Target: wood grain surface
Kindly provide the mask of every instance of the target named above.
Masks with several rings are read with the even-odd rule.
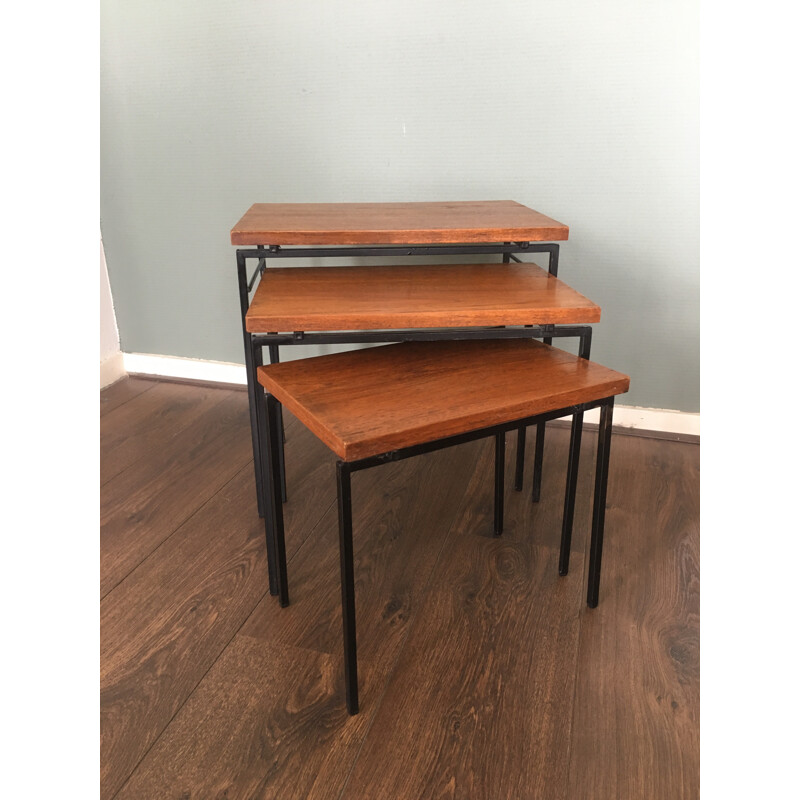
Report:
[[[508,241],[556,241],[568,239],[568,226],[514,201],[463,201],[453,202],[357,203],[255,203],[231,229],[231,245],[330,245],[499,242]]]
[[[584,615],[576,671],[576,689],[568,797],[578,800],[604,798],[668,800],[699,797],[699,639],[699,447],[617,435],[612,443],[604,549],[602,598],[596,610]]]
[[[354,460],[605,397],[628,391],[628,376],[534,340],[495,340],[485,341],[410,342],[292,361],[258,368],[258,381],[344,461]]]
[[[225,398],[196,419],[196,423],[166,442],[151,459],[139,460],[105,484],[100,507],[101,596],[105,595],[156,547],[178,528],[196,508],[212,496],[252,458],[252,447],[250,439],[247,394],[224,390]],[[186,387],[187,394],[196,390]]]
[[[231,481],[204,507],[164,542],[154,555],[107,596],[101,606],[101,787],[104,798],[112,796],[121,786],[268,589],[263,527],[250,501],[251,487],[246,480]]]
[[[126,403],[101,417],[101,432],[100,453],[102,482],[106,483],[137,461],[162,451],[169,441],[186,429],[190,428],[216,405],[230,396],[227,392],[218,388],[199,387],[199,391],[186,391],[185,386],[170,382],[153,382],[153,388],[142,394],[138,403]]]
[[[542,500],[532,505],[528,491],[514,492],[507,480],[504,535],[492,538],[492,442],[479,441],[353,475],[354,533],[362,712],[349,718],[344,707],[333,454],[287,413],[287,544],[292,605],[282,610],[267,592],[262,523],[256,515],[251,464],[245,463],[213,496],[184,494],[184,522],[158,545],[135,523],[127,535],[145,539],[150,549],[101,602],[102,797],[129,800],[160,798],[338,798],[573,800],[693,800],[699,793],[698,550],[698,445],[623,436],[613,436],[601,603],[594,611],[585,608],[585,552],[590,524],[595,432],[584,433],[570,575],[560,579],[556,574],[569,430],[553,428],[546,439]],[[170,478],[151,449],[122,476],[152,461],[152,489]],[[505,470],[511,475],[514,450],[510,436]],[[245,407],[241,408],[246,445],[250,446]],[[190,427],[217,425],[209,418]]]
[[[591,323],[600,321],[600,308],[560,280],[534,264],[457,264],[339,267],[271,268],[264,273],[254,295],[246,317],[247,330],[252,332],[385,329],[541,324]]]
[[[251,462],[247,464],[158,547],[153,538],[138,533],[142,548],[150,547],[148,555],[101,603],[101,748],[103,797],[113,796],[250,613],[267,592],[264,526],[257,514]],[[310,435],[302,448],[291,447],[300,425],[287,413],[287,479],[298,500],[285,505],[287,555],[290,559],[335,501],[335,485],[325,478],[332,468],[330,452]],[[203,396],[202,387],[179,387],[188,396]],[[195,484],[198,505],[208,488]],[[231,436],[227,447],[236,453],[240,444]],[[216,415],[221,421],[224,411],[217,407]],[[147,598],[143,607],[137,599]],[[185,508],[194,508],[190,499]],[[240,413],[246,421],[246,408]]]

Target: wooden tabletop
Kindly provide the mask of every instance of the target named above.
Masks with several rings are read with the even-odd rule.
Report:
[[[296,268],[269,268],[264,272],[246,316],[246,328],[249,332],[318,331],[542,324],[591,323],[599,321],[601,308],[535,264],[488,264],[463,264]]]
[[[626,392],[629,386],[628,376],[534,340],[475,340],[471,341],[409,342],[303,359],[258,368],[258,381],[342,459],[351,461],[418,444]]]
[[[236,245],[328,245],[461,243],[519,241],[559,241],[568,239],[568,226],[514,201],[470,201],[462,202],[351,203],[268,204],[255,203],[231,230],[231,244]]]

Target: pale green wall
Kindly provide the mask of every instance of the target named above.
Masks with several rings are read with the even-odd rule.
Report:
[[[229,228],[253,202],[515,199],[570,225],[571,239],[562,246],[561,277],[603,306],[603,320],[595,329],[593,357],[633,376],[626,404],[697,411],[699,407],[698,144],[697,2],[608,1],[412,0],[373,1],[247,0],[102,0],[102,126],[101,223],[123,350],[243,362],[233,248],[228,243]]]

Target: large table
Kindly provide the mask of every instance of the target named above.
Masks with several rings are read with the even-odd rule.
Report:
[[[468,201],[464,202],[253,204],[231,231],[231,243],[238,247],[236,253],[259,514],[268,518],[261,489],[270,478],[268,464],[263,461],[256,370],[263,362],[263,347],[268,349],[270,364],[280,361],[280,346],[344,343],[382,343],[421,340],[541,338],[548,345],[556,337],[579,337],[579,356],[589,359],[592,324],[600,319],[600,308],[558,279],[559,242],[568,239],[568,226],[514,201]],[[316,259],[321,258],[370,259],[361,266],[280,268],[266,266],[275,259]],[[381,258],[467,256],[469,263],[385,265]],[[543,421],[537,425],[532,496],[539,499],[545,430]],[[514,488],[522,489],[525,427],[519,429]],[[271,594],[279,592],[272,537],[267,536]],[[519,258],[532,252],[548,255],[547,270]],[[573,416],[573,430],[582,426],[583,412],[577,409]],[[248,261],[256,263],[252,274],[248,274]],[[283,447],[279,466],[283,474]]]

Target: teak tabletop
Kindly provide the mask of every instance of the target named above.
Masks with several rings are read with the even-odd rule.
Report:
[[[351,461],[519,419],[626,392],[630,383],[628,376],[534,340],[475,340],[471,341],[411,342],[291,361],[258,368],[258,381],[344,461]]]
[[[325,245],[464,243],[516,241],[559,241],[568,239],[568,226],[514,201],[464,201],[454,202],[352,203],[311,203],[307,204],[255,203],[231,230],[231,244],[236,245]]]
[[[592,323],[600,320],[600,307],[543,269],[533,264],[462,264],[338,267],[270,268],[264,272],[246,316],[246,330],[252,333],[275,331],[318,331],[575,323]]]

